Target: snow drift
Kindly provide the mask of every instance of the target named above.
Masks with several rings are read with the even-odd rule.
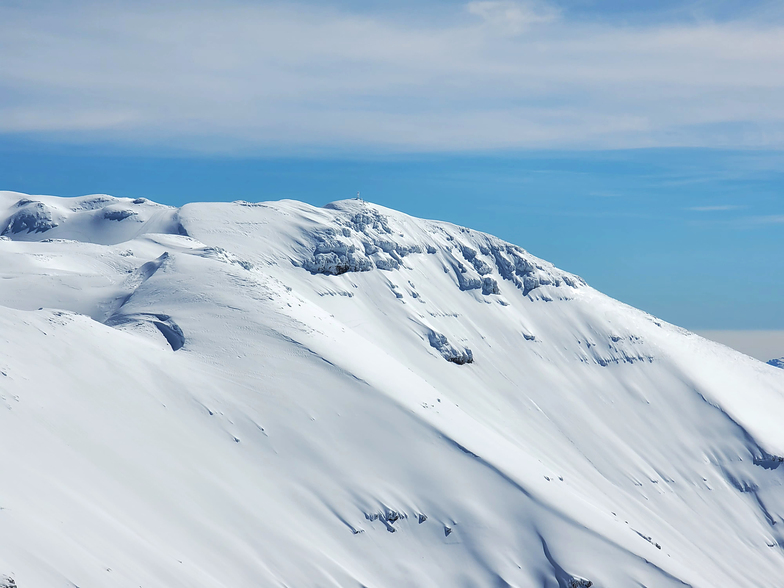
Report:
[[[0,204],[0,586],[156,587],[333,586],[705,587],[781,586],[784,581],[784,426],[784,372],[603,296],[576,277],[495,237],[446,223],[422,220],[361,201],[341,201],[320,209],[296,202],[189,204],[177,210],[147,201],[97,196],[69,199],[2,192]]]

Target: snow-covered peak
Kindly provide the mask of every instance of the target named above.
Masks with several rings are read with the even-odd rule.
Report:
[[[783,567],[784,373],[604,296],[577,277],[491,235],[349,199],[319,208],[295,201],[189,204],[177,209],[142,201],[95,196],[71,199],[0,192],[0,466],[14,481],[0,488],[0,573],[19,585],[142,586],[412,586],[723,587],[776,585]]]
[[[187,205],[180,216],[185,231],[197,237],[203,228],[214,234],[217,227],[205,227],[217,213],[223,220],[221,226],[230,226],[221,239],[221,243],[230,248],[247,252],[250,244],[262,245],[256,249],[261,256],[288,257],[292,263],[314,274],[339,275],[345,273],[378,270],[396,270],[404,266],[409,256],[433,255],[438,261],[443,271],[451,275],[456,286],[463,291],[477,290],[486,295],[498,294],[502,283],[521,290],[525,295],[541,286],[576,288],[584,283],[580,278],[562,271],[518,247],[492,236],[448,223],[418,219],[384,207],[357,200],[346,200],[331,203],[320,209],[289,201],[255,204],[237,202],[229,204]],[[237,240],[235,227],[239,225],[250,228]]]

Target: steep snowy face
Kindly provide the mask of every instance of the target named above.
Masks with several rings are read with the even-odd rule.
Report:
[[[236,202],[230,205],[187,205],[181,214],[193,232],[221,230],[217,227],[209,228],[211,214],[226,218],[225,224],[234,225],[239,217],[241,226],[260,228],[255,237],[246,231],[240,239],[232,239],[226,243],[244,249],[255,243],[263,243],[261,254],[277,253],[276,261],[288,256],[294,264],[314,274],[337,276],[345,273],[377,270],[397,270],[405,266],[407,256],[436,255],[444,271],[452,274],[460,290],[478,290],[486,295],[499,293],[497,278],[505,279],[526,295],[540,286],[549,285],[556,287],[585,285],[582,280],[530,255],[521,248],[486,234],[440,222],[416,220],[391,210],[356,200],[350,200],[328,204],[324,209],[316,210],[299,203],[283,201],[277,204]],[[271,232],[262,230],[270,224],[290,224],[283,239],[278,239],[275,227]]]
[[[412,254],[438,254],[446,272],[451,270],[461,290],[481,290],[484,295],[499,294],[498,282],[491,274],[496,274],[522,290],[525,295],[542,285],[560,286],[564,284],[574,287],[582,283],[578,278],[557,270],[541,260],[534,259],[519,247],[502,241],[489,235],[477,233],[464,228],[454,231],[443,224],[433,223],[418,226],[400,217],[395,218],[359,201],[345,201],[328,205],[326,209],[338,212],[326,226],[312,234],[315,239],[313,254],[305,259],[301,266],[313,273],[336,275],[351,271],[395,270],[400,268],[405,257]]]
[[[784,373],[605,297],[574,276],[496,237],[446,223],[424,220],[361,201],[341,201],[320,209],[297,202],[188,204],[180,209],[105,196],[67,199],[0,193],[0,306],[0,465],[15,481],[0,487],[0,573],[19,585],[142,586],[598,586],[777,586],[783,567]]]

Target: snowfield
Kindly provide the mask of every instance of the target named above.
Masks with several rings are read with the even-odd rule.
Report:
[[[784,372],[604,296],[579,278],[494,237],[447,223],[423,220],[361,201],[340,201],[319,209],[299,202],[189,204],[177,210],[150,202],[102,196],[63,198],[0,193],[0,587],[379,587],[661,588],[784,587]]]

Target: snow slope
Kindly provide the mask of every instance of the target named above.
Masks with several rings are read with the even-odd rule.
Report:
[[[0,192],[0,520],[0,584],[95,587],[402,586],[631,587],[778,587],[784,585],[784,372],[603,296],[578,278],[492,236],[446,223],[418,219],[368,203],[344,200],[320,209],[296,202],[189,204],[177,210],[141,200],[94,196],[72,199]]]

